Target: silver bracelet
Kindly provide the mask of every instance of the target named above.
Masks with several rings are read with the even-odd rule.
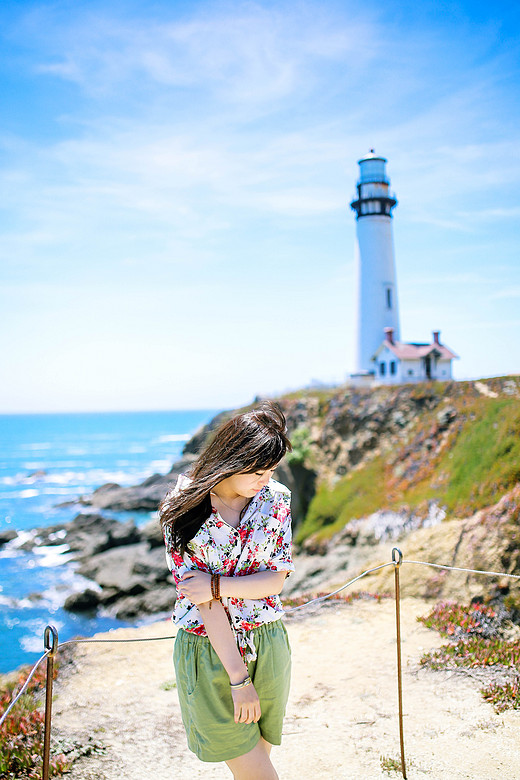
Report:
[[[236,684],[230,684],[231,689],[237,690],[245,687],[253,683],[249,675],[241,682]]]

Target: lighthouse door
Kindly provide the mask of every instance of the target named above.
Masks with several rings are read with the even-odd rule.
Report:
[[[431,379],[431,357],[426,355],[425,360],[425,371],[427,379]]]

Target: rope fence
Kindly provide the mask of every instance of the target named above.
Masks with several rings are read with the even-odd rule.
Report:
[[[520,579],[520,575],[452,566],[421,561],[405,560],[400,549],[395,546],[392,550],[392,560],[367,570],[330,593],[311,599],[304,603],[284,610],[287,614],[324,601],[338,594],[366,576],[389,566],[394,567],[396,623],[398,712],[401,764],[402,778],[407,779],[405,759],[404,741],[402,690],[401,628],[400,623],[400,569],[403,564],[419,565],[441,569],[479,575]],[[44,631],[44,653],[33,666],[23,686],[10,703],[0,719],[0,727],[14,706],[25,692],[33,676],[43,661],[47,660],[46,686],[42,780],[49,780],[51,723],[52,719],[52,696],[55,658],[59,649],[67,645],[80,644],[128,643],[173,640],[176,636],[134,638],[126,639],[75,639],[59,642],[57,629],[49,624]]]

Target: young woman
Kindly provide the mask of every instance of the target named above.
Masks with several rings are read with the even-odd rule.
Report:
[[[173,618],[179,629],[175,642],[174,657],[178,694],[189,747],[202,761],[225,761],[236,780],[276,780],[278,776],[269,758],[272,745],[281,743],[282,723],[290,685],[290,650],[279,596],[288,573],[292,571],[290,493],[287,488],[272,479],[273,471],[290,447],[284,415],[276,404],[268,401],[252,411],[236,416],[222,426],[191,468],[189,477],[181,475],[173,492],[166,497],[160,508],[168,562],[178,590]]]

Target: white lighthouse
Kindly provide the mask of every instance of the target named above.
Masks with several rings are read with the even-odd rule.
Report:
[[[372,151],[359,161],[360,175],[357,185],[357,197],[350,204],[357,216],[356,272],[357,276],[357,343],[356,372],[350,376],[353,384],[393,384],[428,381],[448,381],[452,375],[452,360],[457,358],[456,354],[440,341],[440,331],[433,331],[433,339],[430,343],[418,342],[401,342],[392,224],[392,211],[398,202],[390,189],[390,182],[386,174],[386,159],[378,156]]]
[[[374,377],[374,356],[381,343],[385,328],[391,329],[396,342],[400,339],[399,315],[392,224],[392,211],[398,202],[390,189],[390,182],[386,174],[386,159],[376,155],[373,150],[359,161],[360,177],[357,183],[357,197],[350,203],[357,216],[356,268],[357,280],[357,342],[356,370],[352,378],[359,382],[372,381]]]

